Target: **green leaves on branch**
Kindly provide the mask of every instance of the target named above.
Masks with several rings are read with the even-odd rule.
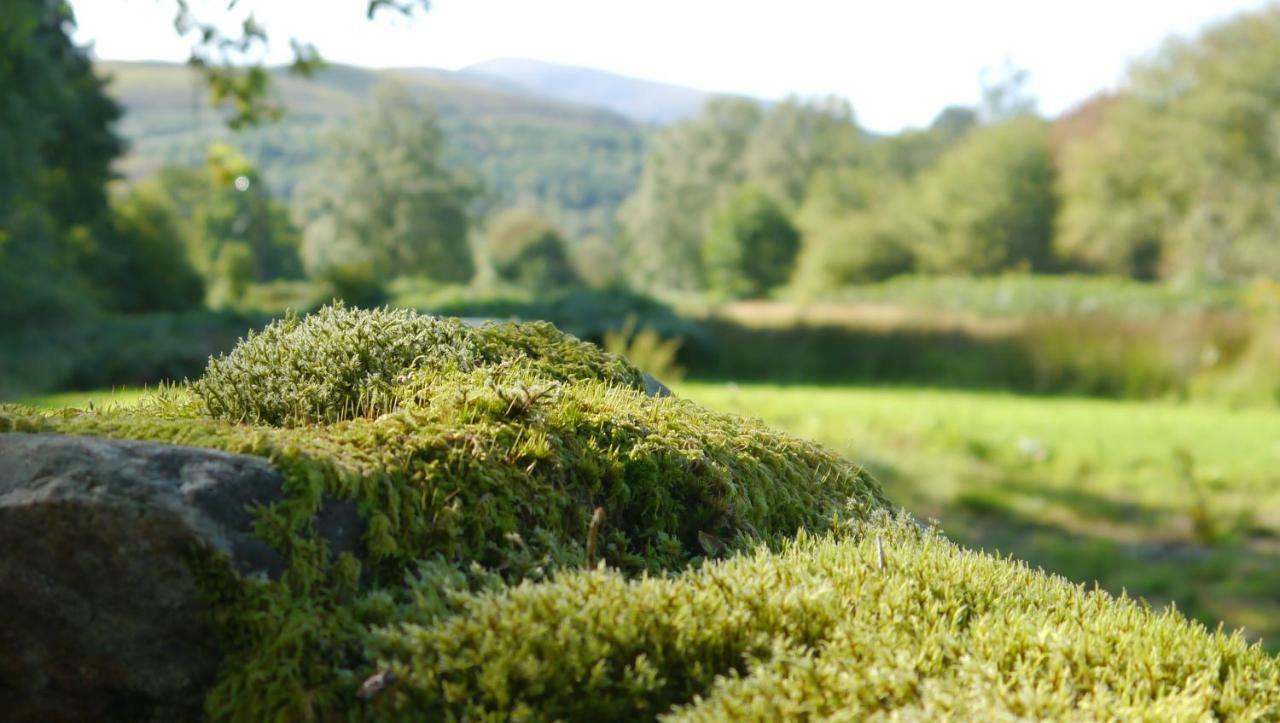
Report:
[[[191,36],[193,44],[189,64],[200,71],[209,87],[211,103],[215,106],[229,105],[231,112],[227,120],[229,127],[237,130],[279,119],[285,111],[283,106],[269,98],[271,78],[263,64],[270,42],[267,30],[251,12],[240,20],[237,30],[229,31],[227,22],[198,16],[192,9],[190,0],[177,0],[173,26],[180,36]],[[307,76],[324,66],[317,47],[309,43],[291,37],[292,59],[289,66],[293,72]],[[426,13],[430,0],[367,0],[365,15],[371,21],[378,12],[384,10],[408,17],[420,10]],[[241,0],[224,0],[227,14],[233,13],[244,4]]]
[[[322,279],[360,278],[377,287],[400,275],[420,275],[440,282],[462,282],[471,279],[474,268],[468,237],[484,199],[482,184],[473,174],[453,168],[445,162],[445,139],[434,113],[399,86],[381,86],[372,105],[348,127],[332,136],[333,151],[314,167],[308,183],[299,190],[299,205],[304,222],[303,259],[308,274]]]

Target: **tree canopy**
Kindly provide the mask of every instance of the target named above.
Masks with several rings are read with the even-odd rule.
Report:
[[[470,173],[448,166],[444,159],[444,138],[433,112],[395,86],[381,87],[368,110],[332,137],[333,152],[317,164],[309,183],[301,191],[304,226],[303,257],[308,274],[324,277],[360,268],[380,280],[413,273],[440,281],[467,281],[473,273],[473,260],[467,238],[483,196],[480,184]]]

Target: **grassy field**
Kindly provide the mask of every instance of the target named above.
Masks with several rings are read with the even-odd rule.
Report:
[[[1206,405],[1054,398],[922,389],[710,384],[689,382],[678,386],[678,393],[713,408],[761,418],[774,426],[831,447],[867,467],[883,481],[891,498],[921,517],[937,519],[948,536],[966,545],[1013,555],[1075,581],[1142,596],[1155,605],[1170,603],[1211,626],[1221,622],[1280,651],[1280,412],[1267,409],[1234,410]],[[125,390],[67,393],[24,399],[25,403],[45,408],[134,403],[144,392]]]
[[[677,392],[713,408],[759,417],[775,426],[832,447],[870,468],[885,484],[889,496],[919,516],[939,520],[947,535],[965,544],[1018,557],[1079,582],[1139,595],[1158,605],[1170,602],[1211,626],[1221,621],[1280,651],[1280,413],[1264,409],[1243,411],[1207,406],[1036,397],[917,389],[751,386],[686,383]]]

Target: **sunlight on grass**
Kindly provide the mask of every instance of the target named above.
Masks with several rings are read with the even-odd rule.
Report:
[[[149,392],[144,388],[122,387],[124,388],[59,393],[30,397],[17,400],[19,403],[43,409],[84,408],[91,404],[95,407],[104,407],[110,405],[134,405]]]
[[[1268,409],[1232,410],[1224,407],[1156,402],[1130,402],[923,389],[744,385],[688,383],[677,385],[677,394],[714,408],[760,418],[774,426],[832,447],[879,476],[889,497],[921,517],[937,519],[950,536],[971,546],[1006,552],[1082,583],[1096,582],[1115,592],[1125,589],[1158,603],[1171,602],[1211,625],[1223,621],[1280,650],[1280,615],[1273,601],[1280,598],[1280,412]]]

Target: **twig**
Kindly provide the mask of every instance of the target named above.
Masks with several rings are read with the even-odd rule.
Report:
[[[605,510],[601,505],[595,508],[589,527],[587,539],[587,565],[589,569],[594,569],[596,565],[597,540],[600,528],[604,522],[605,514]]]

